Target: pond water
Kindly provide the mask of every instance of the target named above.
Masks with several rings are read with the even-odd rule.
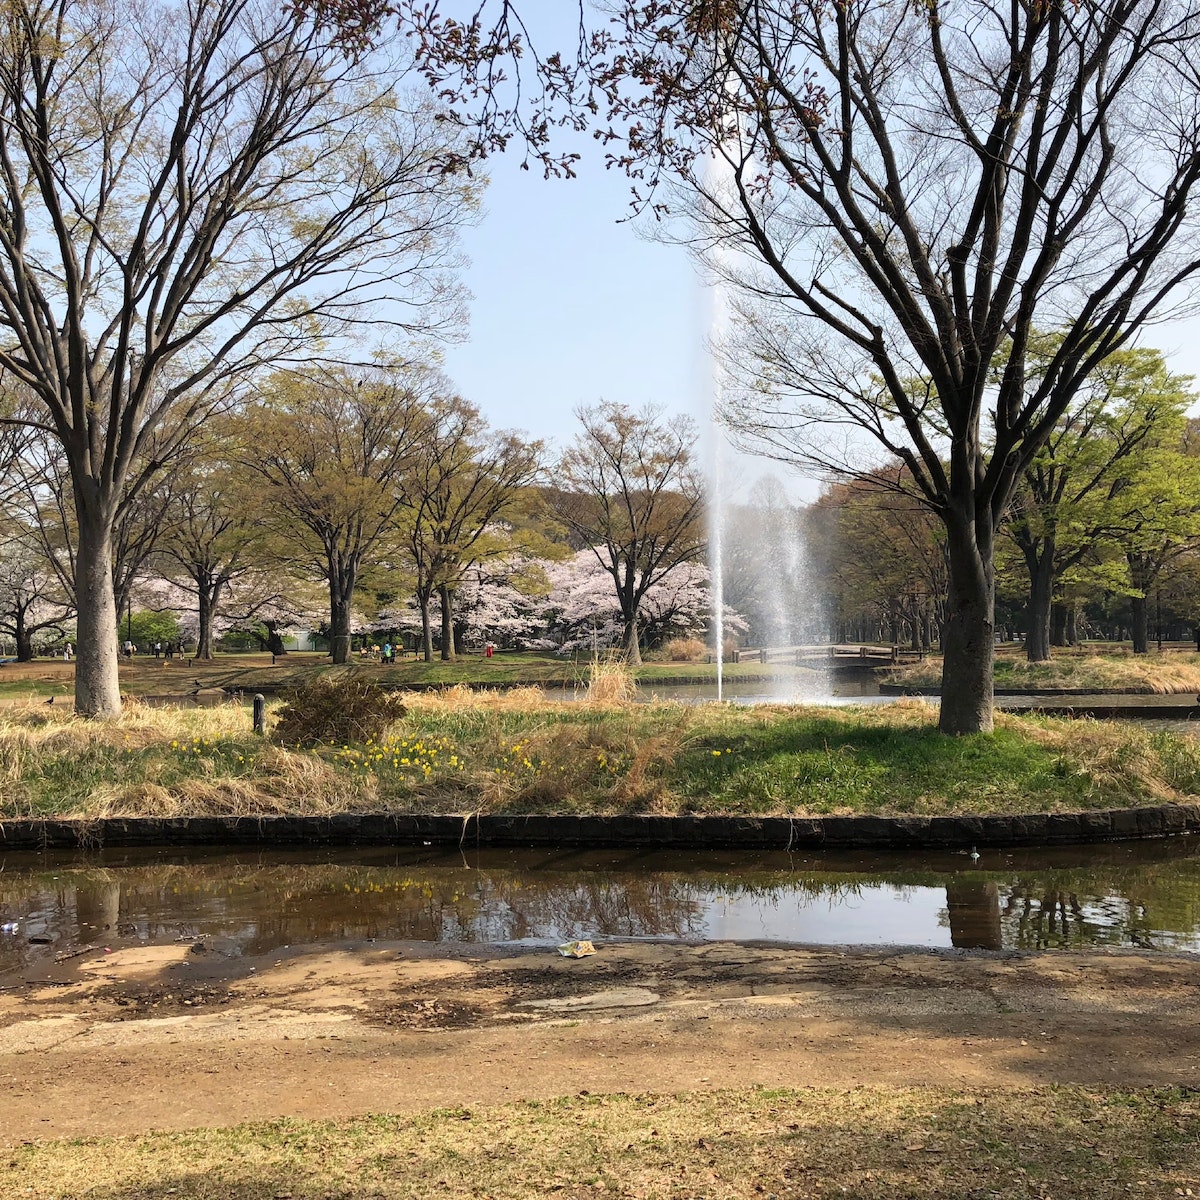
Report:
[[[725,939],[810,944],[1040,949],[1121,946],[1200,951],[1200,841],[1181,839],[1035,851],[987,852],[974,865],[966,854],[917,856],[690,853],[686,856],[634,851],[471,851],[462,853],[422,847],[223,853],[121,851],[46,855],[9,854],[0,860],[0,973],[41,967],[74,950],[210,936],[229,953],[258,954],[300,944],[406,940],[472,944],[550,944],[569,938]]]

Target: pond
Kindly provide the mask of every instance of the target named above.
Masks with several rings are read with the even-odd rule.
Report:
[[[467,944],[550,944],[569,938],[644,938],[698,941],[724,939],[806,944],[1034,949],[1124,946],[1200,951],[1200,841],[1181,839],[1032,851],[987,852],[974,864],[967,855],[776,854],[478,850],[461,853],[426,847],[284,850],[266,853],[118,851],[38,855],[9,854],[0,859],[0,973],[33,968],[76,950],[209,937],[231,953],[258,954],[301,944],[407,940]]]

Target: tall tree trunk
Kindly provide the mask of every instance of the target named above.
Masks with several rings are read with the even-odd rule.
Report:
[[[433,662],[433,645],[431,619],[429,608],[431,596],[427,594],[418,595],[418,600],[422,624],[422,649],[424,662]]]
[[[441,644],[440,653],[442,661],[455,661],[455,653],[453,631],[453,591],[445,583],[439,586],[441,604]]]
[[[330,640],[332,663],[337,664],[347,664],[350,660],[351,630],[351,618],[350,605],[335,583],[330,584]]]
[[[1131,597],[1132,622],[1131,635],[1133,653],[1138,654],[1147,654],[1149,649],[1148,624],[1148,603],[1145,595]]]
[[[267,636],[264,640],[266,650],[275,656],[282,656],[288,653],[278,630],[278,622],[273,620],[265,620],[262,622],[267,632]]]
[[[1039,555],[1037,546],[1023,547],[1029,578],[1029,622],[1026,646],[1026,653],[1028,662],[1040,662],[1049,661],[1051,657],[1051,614],[1054,588],[1053,547]]]
[[[118,674],[118,632],[112,570],[112,523],[89,509],[82,497],[77,497],[78,543],[76,564],[77,652],[75,676],[75,709],[80,715],[105,719],[117,718],[122,710]]]
[[[949,571],[946,620],[943,637],[943,669],[939,726],[943,733],[955,735],[993,731],[994,652],[994,573],[992,535],[984,517],[974,521],[953,511],[946,516]]]
[[[1066,621],[1065,636],[1066,646],[1078,646],[1078,631],[1077,627],[1078,617],[1078,605],[1072,601],[1066,608]]]
[[[640,644],[638,615],[636,611],[625,619],[622,638],[622,645],[627,663],[632,666],[640,666],[642,662]],[[724,646],[717,647],[717,654],[724,656]]]
[[[1061,601],[1057,601],[1052,604],[1051,617],[1051,645],[1058,647],[1066,647],[1066,623],[1067,617],[1066,608]]]
[[[198,640],[196,656],[198,660],[208,661],[213,659],[213,643],[212,635],[217,586],[212,585],[209,580],[197,580],[198,610]]]
[[[27,628],[25,608],[18,602],[14,612],[14,636],[17,661],[22,663],[32,661],[33,657],[32,637]]]
[[[350,663],[352,606],[358,565],[352,554],[344,554],[339,550],[331,551],[328,563],[328,576],[330,596],[330,638],[332,663],[336,665]]]

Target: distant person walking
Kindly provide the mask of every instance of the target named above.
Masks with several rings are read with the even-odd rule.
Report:
[[[154,656],[156,660],[160,658],[162,651],[162,645],[161,641],[155,641],[153,646]]]
[[[131,640],[127,639],[124,645],[125,656],[128,658],[132,658],[135,651],[135,647]]]

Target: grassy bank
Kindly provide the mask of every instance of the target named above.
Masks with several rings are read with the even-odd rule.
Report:
[[[1047,688],[1121,690],[1133,693],[1184,694],[1200,692],[1200,654],[1183,650],[1172,650],[1136,656],[1130,650],[1113,647],[1091,649],[1086,647],[1055,648],[1051,662],[1029,663],[1022,648],[1005,646],[997,649],[995,665],[995,687],[1035,691]],[[900,666],[888,674],[889,681],[912,687],[938,687],[941,681],[942,663],[941,657],[931,656],[922,661]]]
[[[850,1196],[862,1200],[999,1198],[1017,1200],[1189,1195],[1200,1188],[1200,1111],[1193,1092],[1160,1090],[1105,1092],[1069,1088],[968,1092],[927,1089],[865,1088],[851,1090],[732,1090],[671,1096],[586,1096],[473,1110],[441,1110],[413,1118],[375,1116],[340,1122],[286,1121],[183,1133],[22,1144],[0,1160],[0,1195],[75,1200],[260,1200],[269,1196],[301,1200],[396,1200],[425,1197],[523,1198],[537,1196],[657,1198],[695,1196],[710,1198]]]
[[[547,702],[537,689],[493,694],[458,688],[409,698],[406,713],[376,741],[293,749],[253,735],[247,706],[194,709],[152,708],[130,702],[123,718],[112,724],[89,723],[43,705],[6,709],[0,724],[0,817],[371,811],[442,812],[616,812],[770,814],[1033,812],[1103,808],[1193,798],[1200,793],[1200,744],[1127,724],[998,715],[995,735],[949,739],[937,733],[933,708],[914,700],[877,708],[840,709]]]

